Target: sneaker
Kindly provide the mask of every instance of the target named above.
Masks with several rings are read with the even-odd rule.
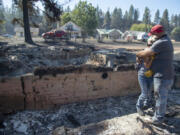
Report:
[[[138,108],[137,109],[137,113],[141,116],[145,116],[145,113],[142,109]]]

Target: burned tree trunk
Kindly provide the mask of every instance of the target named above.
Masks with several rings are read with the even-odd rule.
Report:
[[[25,42],[32,44],[33,44],[33,43],[30,31],[29,19],[28,12],[27,2],[29,1],[25,0],[22,0],[23,10],[23,15],[24,29]]]

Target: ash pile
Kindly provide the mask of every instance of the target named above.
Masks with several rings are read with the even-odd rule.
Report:
[[[105,67],[114,67],[118,65],[123,64],[135,63],[135,54],[132,52],[128,51],[124,49],[108,50],[95,50],[94,46],[90,45],[68,45],[60,46],[62,45],[40,46],[30,46],[23,44],[12,45],[8,44],[5,44],[0,46],[0,76],[17,76],[22,75],[28,73],[33,73],[33,72],[36,68],[43,67],[58,67],[70,65],[78,65],[87,64]]]
[[[136,96],[131,96],[127,102],[126,98],[128,97],[105,98],[86,102],[75,103],[67,105],[63,105],[58,109],[46,111],[28,111],[18,112],[12,115],[8,115],[5,120],[2,124],[3,128],[0,128],[0,134],[2,133],[9,135],[51,135],[55,129],[61,126],[64,126],[70,128],[75,128],[92,123],[97,122],[119,116],[124,115],[135,112],[135,104]]]
[[[135,105],[138,97],[138,95],[127,96],[121,97],[112,97],[99,99],[91,101],[75,103],[61,106],[53,110],[43,111],[24,111],[5,116],[3,121],[0,126],[0,134],[7,135],[64,135],[62,134],[69,135],[94,135],[97,133],[94,131],[98,130],[98,135],[113,135],[117,133],[121,133],[123,129],[127,134],[131,131],[128,130],[132,128],[131,133],[137,134],[137,130],[144,132],[146,128],[148,128],[153,131],[154,134],[172,134],[176,135],[180,134],[179,123],[180,125],[180,99],[179,101],[180,91],[178,90],[171,90],[169,95],[166,118],[167,118],[165,125],[159,126],[150,125],[142,127],[138,124],[142,123],[136,120],[137,116]],[[98,123],[102,124],[107,122],[108,120],[108,124],[105,128],[97,129]],[[153,114],[151,107],[148,111],[147,116],[152,116]],[[124,127],[121,127],[116,124],[121,123],[128,124]],[[62,131],[60,127],[64,127],[65,130]]]
[[[127,50],[123,48],[121,49],[103,49],[92,52],[88,61],[86,62],[89,64],[100,66],[102,66],[114,68],[118,66],[118,65],[125,64],[134,64],[136,61],[136,56],[134,52],[127,51]]]
[[[44,46],[40,47],[38,46],[32,46],[30,47],[24,44],[13,45],[9,45],[8,44],[0,46],[0,76],[16,76],[21,75],[27,73],[32,73],[35,68],[38,67],[57,67],[67,65],[78,65],[82,64],[86,62],[90,54],[94,49],[93,47],[87,46],[48,46],[50,47]]]

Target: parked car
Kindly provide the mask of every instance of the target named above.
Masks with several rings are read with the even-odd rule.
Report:
[[[69,36],[68,33],[65,32],[61,30],[52,30],[54,31],[47,32],[42,34],[42,36],[45,40],[46,41],[51,40],[55,41],[53,40],[69,40]]]

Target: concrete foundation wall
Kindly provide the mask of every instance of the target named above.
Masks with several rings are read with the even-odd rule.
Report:
[[[46,109],[57,107],[60,105],[70,103],[83,101],[112,96],[120,96],[132,94],[135,94],[139,92],[139,88],[137,78],[137,72],[134,70],[120,70],[115,72],[107,70],[102,71],[95,69],[97,70],[87,70],[83,71],[81,70],[77,71],[66,72],[53,75],[49,74],[46,74],[42,76],[27,75],[20,77],[6,78],[2,78],[0,84],[0,107],[1,111],[5,112],[15,110],[22,110],[26,109],[30,110]]]

